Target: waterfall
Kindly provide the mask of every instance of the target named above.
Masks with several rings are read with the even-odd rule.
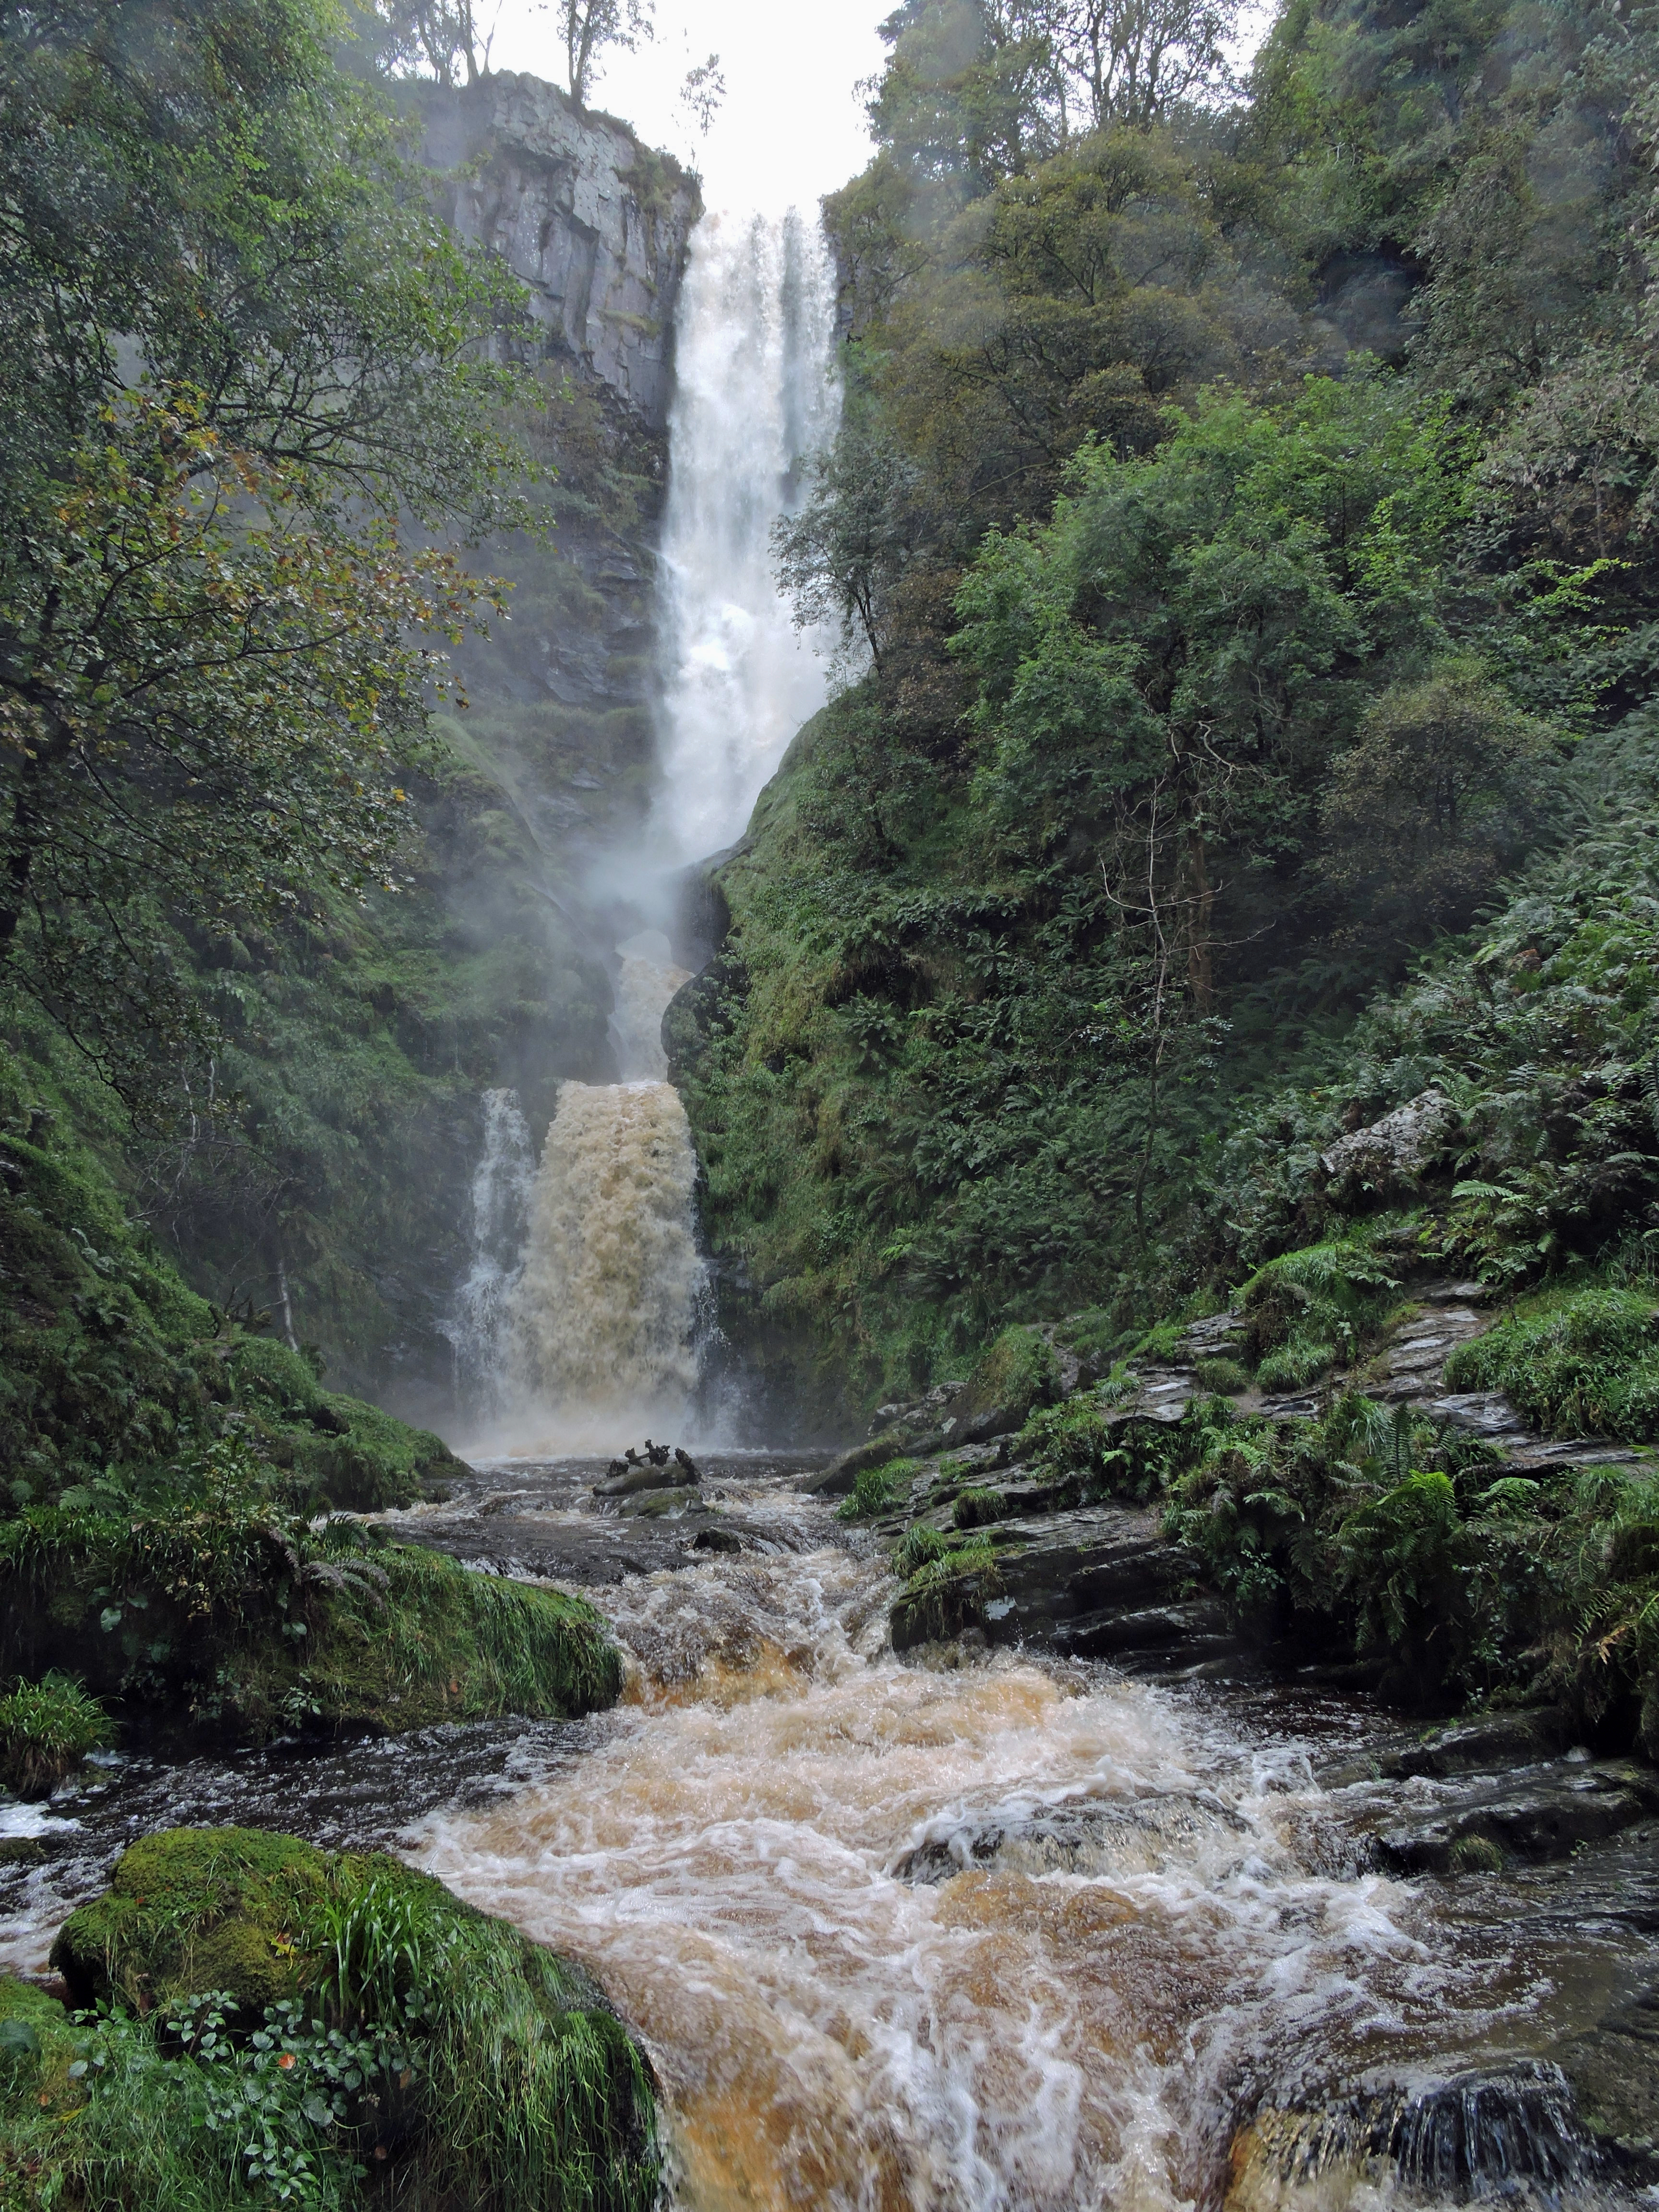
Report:
[[[550,1407],[556,1423],[550,1441],[568,1449],[583,1442],[615,1449],[636,1429],[675,1437],[683,1431],[697,1378],[693,1329],[704,1268],[697,1249],[692,1200],[696,1161],[684,1109],[672,1085],[653,1081],[596,1088],[573,1082],[562,1085],[538,1176],[525,1263],[514,1299],[516,1370],[527,1402]]]
[[[491,1421],[502,1413],[507,1387],[501,1357],[504,1322],[518,1278],[535,1177],[534,1153],[516,1091],[502,1088],[484,1092],[483,1144],[471,1191],[471,1265],[456,1296],[454,1310],[442,1327],[455,1354],[457,1397],[469,1414]]]
[[[704,857],[734,841],[795,732],[824,702],[828,640],[798,631],[772,578],[771,526],[797,500],[804,460],[833,435],[841,400],[834,374],[835,285],[832,263],[820,228],[793,212],[779,221],[709,214],[694,231],[677,330],[675,398],[671,417],[671,471],[658,580],[661,781],[653,810],[652,846],[682,861]]]
[[[828,641],[798,631],[773,582],[771,528],[798,499],[805,461],[834,433],[841,398],[834,376],[834,273],[821,229],[793,213],[780,221],[709,215],[695,231],[678,313],[670,479],[658,580],[660,778],[641,850],[613,857],[599,872],[623,903],[650,911],[660,867],[681,866],[733,842],[796,729],[824,702]],[[610,1086],[562,1085],[532,1193],[517,1188],[523,1255],[504,1266],[493,1227],[460,1300],[468,1347],[494,1330],[479,1407],[494,1419],[492,1442],[517,1450],[615,1448],[649,1426],[665,1437],[684,1432],[697,1388],[696,1328],[707,1279],[695,1238],[696,1156],[684,1109],[667,1079],[660,1030],[666,1004],[685,979],[661,933],[646,930],[620,943],[611,1033],[622,1081]]]

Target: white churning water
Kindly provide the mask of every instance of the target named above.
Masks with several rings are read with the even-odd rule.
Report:
[[[588,1962],[649,2045],[667,2102],[678,2202],[696,2212],[881,2208],[881,2212],[1174,2212],[1220,2197],[1237,2116],[1273,2096],[1423,2051],[1443,2021],[1452,2053],[1468,2053],[1526,2005],[1529,1971],[1501,1951],[1437,1936],[1432,1899],[1360,1866],[1295,1743],[1253,1749],[1225,1709],[1086,1668],[1044,1668],[1009,1655],[952,1669],[902,1664],[881,1649],[890,1582],[872,1564],[823,1551],[724,1561],[595,1592],[636,1662],[629,1711],[562,1774],[487,1814],[445,1817],[429,1829],[421,1860],[474,1901]],[[1235,2172],[1231,2212],[1355,2212],[1380,2200],[1356,2168],[1291,2188],[1268,2170]],[[1007,1840],[988,1858],[972,1846],[1001,1826]]]

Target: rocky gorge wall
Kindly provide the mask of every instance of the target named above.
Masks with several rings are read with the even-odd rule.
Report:
[[[406,778],[421,836],[404,893],[308,916],[289,935],[200,948],[204,984],[234,1038],[224,1076],[248,1101],[234,1172],[220,1153],[147,1159],[143,1177],[166,1194],[149,1213],[198,1289],[216,1300],[271,1310],[278,1331],[318,1348],[332,1382],[453,1430],[455,1295],[470,1267],[473,1183],[490,1091],[518,1091],[531,1145],[538,1152],[562,1080],[614,1081],[611,1011],[617,929],[589,894],[592,858],[643,818],[653,767],[653,579],[666,453],[675,314],[689,235],[702,210],[696,182],[611,118],[577,113],[562,93],[528,76],[501,75],[465,90],[404,87],[439,210],[459,235],[499,254],[526,288],[525,313],[501,337],[540,387],[515,426],[544,477],[545,536],[486,543],[468,558],[511,584],[508,617],[454,653],[459,693],[435,717],[444,757]]]
[[[665,430],[672,388],[673,318],[689,234],[702,208],[696,185],[671,158],[647,149],[626,126],[607,116],[578,111],[558,89],[527,75],[501,72],[468,88],[423,88],[421,102],[424,134],[421,158],[442,176],[437,203],[454,233],[498,254],[530,292],[529,313],[550,353],[564,356],[624,402],[656,436]]]

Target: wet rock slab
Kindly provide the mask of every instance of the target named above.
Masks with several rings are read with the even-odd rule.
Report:
[[[1218,1599],[1194,1587],[1192,1556],[1164,1536],[1157,1514],[1146,1509],[1109,1504],[1006,1520],[981,1532],[995,1547],[992,1571],[943,1596],[901,1597],[893,1607],[893,1641],[899,1651],[976,1626],[992,1645],[1015,1645],[1067,1657],[1107,1659],[1134,1671],[1173,1672],[1227,1659],[1241,1650]]]
[[[1530,1862],[1567,1858],[1582,1847],[1606,1840],[1659,1814],[1659,1773],[1633,1762],[1566,1759],[1542,1767],[1488,1778],[1431,1818],[1386,1827],[1376,1838],[1376,1856],[1382,1867],[1400,1874],[1451,1875],[1516,1860]]]
[[[736,1452],[699,1455],[702,1480],[696,1486],[665,1468],[660,1484],[605,1498],[595,1493],[608,1480],[610,1462],[590,1458],[492,1462],[453,1485],[446,1503],[374,1516],[397,1540],[422,1544],[492,1572],[592,1588],[691,1565],[714,1550],[787,1551],[821,1534],[817,1518],[804,1521],[791,1493],[799,1476],[823,1463],[822,1453]]]
[[[972,1868],[993,1868],[1033,1875],[1059,1873],[1098,1878],[1160,1872],[1173,1862],[1188,1863],[1196,1846],[1218,1840],[1224,1844],[1249,1832],[1247,1823],[1213,1797],[1173,1793],[1130,1800],[1103,1797],[1075,1798],[1053,1805],[1001,1807],[932,1822],[923,1838],[899,1857],[891,1870],[897,1878],[924,1885],[938,1884]]]

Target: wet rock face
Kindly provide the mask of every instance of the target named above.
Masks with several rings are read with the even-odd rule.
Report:
[[[1659,1812],[1659,1781],[1650,1770],[1629,1762],[1575,1763],[1571,1759],[1494,1778],[1431,1819],[1393,1826],[1377,1837],[1377,1857],[1389,1870],[1402,1874],[1472,1872],[1513,1860],[1534,1862],[1570,1856],[1576,1850],[1619,1833]]]
[[[423,103],[425,161],[447,174],[438,196],[440,210],[458,234],[498,252],[530,293],[529,311],[550,351],[568,353],[618,394],[655,433],[665,429],[671,391],[674,314],[687,238],[702,207],[695,182],[664,157],[649,154],[620,125],[601,116],[579,113],[560,90],[532,76],[503,71],[470,88],[432,91]]]
[[[1604,2169],[1604,2153],[1580,2118],[1569,2079],[1553,2064],[1524,2062],[1502,2069],[1466,2072],[1417,2090],[1391,2089],[1348,2099],[1310,2112],[1265,2111],[1234,2141],[1226,2212],[1261,2212],[1284,2201],[1285,2190],[1327,2180],[1333,2202],[1360,2183],[1402,2188],[1422,2203],[1457,2203],[1489,2197],[1510,2201],[1539,2191],[1548,2201],[1563,2190],[1594,2181]]]
[[[931,1823],[927,1832],[891,1869],[898,1878],[925,1885],[939,1884],[972,1867],[994,1867],[1036,1876],[1054,1872],[1097,1878],[1161,1872],[1168,1864],[1188,1861],[1199,1845],[1229,1844],[1248,1832],[1246,1821],[1214,1798],[1171,1792],[1142,1799],[1079,1798],[1048,1806],[1003,1807]]]

